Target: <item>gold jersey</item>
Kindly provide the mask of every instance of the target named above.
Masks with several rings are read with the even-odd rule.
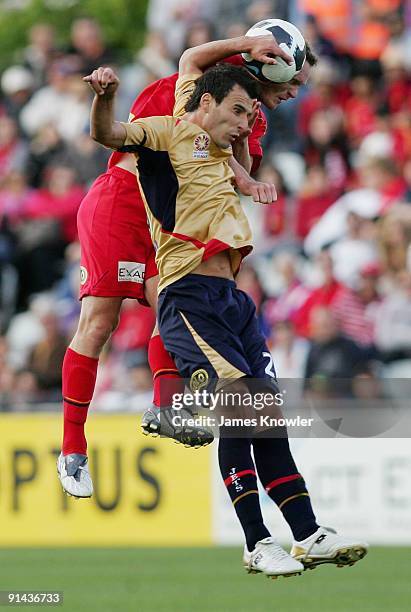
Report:
[[[176,86],[176,97],[173,117],[167,116],[145,118],[122,124],[127,134],[124,146],[119,150],[138,154],[138,178],[146,209],[160,277],[159,292],[167,286],[193,271],[203,261],[224,250],[229,251],[233,273],[237,273],[242,259],[252,250],[250,227],[232,183],[234,175],[228,162],[232,154],[232,148],[222,149],[213,142],[208,133],[195,124],[180,118],[185,112],[184,107],[194,89],[194,81],[200,75],[186,75],[178,80]]]

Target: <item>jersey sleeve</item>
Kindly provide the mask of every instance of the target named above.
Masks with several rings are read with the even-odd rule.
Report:
[[[173,112],[173,116],[178,118],[185,114],[185,107],[191,96],[195,88],[195,83],[197,79],[202,75],[200,74],[189,74],[179,77],[176,83],[175,96],[175,103]]]
[[[132,153],[137,152],[141,146],[157,151],[167,150],[169,145],[172,128],[172,117],[150,117],[148,118],[138,119],[130,123],[121,122],[126,131],[126,138],[122,147],[119,148],[118,151]]]
[[[256,120],[252,131],[248,139],[249,151],[250,155],[253,160],[251,172],[252,174],[256,172],[260,165],[263,155],[263,151],[261,141],[265,134],[267,129],[267,122],[264,115],[262,111],[260,110]]]
[[[146,87],[137,97],[134,101],[129,114],[128,122],[131,123],[137,119],[155,116],[171,116],[173,113],[175,89],[178,73],[159,80]]]

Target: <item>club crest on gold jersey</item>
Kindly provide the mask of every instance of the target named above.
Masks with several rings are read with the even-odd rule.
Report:
[[[193,144],[193,159],[208,159],[209,153],[210,137],[205,133],[201,133],[195,137]]]

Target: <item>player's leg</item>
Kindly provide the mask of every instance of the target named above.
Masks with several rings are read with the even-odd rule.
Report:
[[[88,405],[93,395],[99,355],[101,350],[117,323],[122,300],[127,297],[139,299],[144,298],[145,246],[139,238],[139,232],[147,232],[147,223],[143,205],[139,208],[136,204],[139,197],[135,175],[123,169],[115,167],[98,177],[81,203],[77,218],[77,223],[81,252],[80,297],[82,301],[80,321],[76,334],[66,354],[63,369],[63,386],[65,423],[64,430],[63,451],[58,463],[59,473],[64,476],[63,488],[78,491],[78,482],[84,480],[87,469],[87,446],[84,434],[84,427]],[[92,488],[90,479],[83,496],[91,494]]]
[[[145,435],[169,437],[189,447],[197,448],[211,443],[213,439],[213,433],[206,428],[190,426],[177,426],[173,424],[173,417],[178,413],[172,408],[173,396],[184,392],[184,383],[172,358],[165,347],[156,325],[149,343],[148,352],[148,359],[153,378],[153,405],[143,413],[141,425],[142,431]],[[157,270],[150,262],[151,258],[149,256],[146,268],[147,273],[145,283],[145,299],[157,313],[157,299],[158,279]],[[194,416],[192,412],[183,409],[183,414],[187,419]]]
[[[223,279],[190,275],[170,286],[159,297],[159,326],[165,345],[172,354],[183,377],[189,380],[192,390],[206,387],[209,382],[211,389],[217,380],[231,383],[227,390],[242,392],[248,390],[241,378],[250,373],[235,332],[240,314],[236,303],[232,299],[233,282]],[[249,571],[262,572],[270,576],[299,574],[304,567],[298,563],[273,540],[264,524],[261,512],[257,487],[255,467],[251,456],[250,441],[247,437],[233,436],[233,432],[223,429],[219,444],[219,462],[221,473],[241,525],[244,531],[246,542],[244,561]]]
[[[255,549],[257,542],[270,537],[270,533],[264,523],[260,507],[256,471],[251,454],[251,440],[252,432],[251,428],[240,427],[219,426],[219,436],[218,458],[221,475],[244,533],[247,551],[251,553]],[[246,383],[240,379],[224,387],[219,393],[234,393],[238,398],[248,391]],[[230,410],[234,415],[235,408]]]
[[[290,449],[286,427],[277,427],[254,435],[252,441],[253,451],[259,478],[269,496],[279,508],[290,527],[294,537],[292,555],[303,563],[305,567],[314,567],[320,564],[330,562],[339,565],[349,565],[360,559],[366,554],[367,545],[360,541],[341,537],[317,524],[310,497],[305,482],[296,465]],[[257,385],[261,384],[261,390],[270,390],[278,391],[271,357],[254,315],[254,305],[249,305],[252,315],[242,335],[243,344]]]
[[[245,436],[244,428],[238,428],[242,431],[236,431],[231,427],[221,427],[218,454],[220,471],[238,519],[243,530],[246,542],[243,554],[243,563],[246,570],[250,573],[264,573],[269,576],[274,577],[281,575],[289,576],[301,573],[303,567],[300,562],[296,562],[272,537],[264,522],[260,505],[256,471],[251,452],[251,439]],[[236,393],[247,392],[247,385],[239,380],[241,387],[237,384],[227,386],[226,391]]]
[[[90,497],[93,490],[87,462],[87,443],[84,430],[89,406],[93,396],[96,379],[99,356],[105,344],[118,324],[122,298],[118,297],[104,297],[87,296],[82,299],[79,323],[73,339],[65,354],[62,371],[62,383],[64,419],[63,444],[58,466],[61,481],[64,489],[67,493],[80,497]]]

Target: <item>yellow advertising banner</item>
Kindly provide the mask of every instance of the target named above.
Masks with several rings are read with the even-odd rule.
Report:
[[[209,449],[187,449],[168,440],[147,438],[140,433],[137,415],[91,415],[88,426],[90,468],[95,490],[92,499],[78,501],[63,494],[56,472],[56,459],[59,453],[62,427],[60,414],[34,414],[0,415],[0,546],[80,546],[198,545],[211,544],[211,454]]]

